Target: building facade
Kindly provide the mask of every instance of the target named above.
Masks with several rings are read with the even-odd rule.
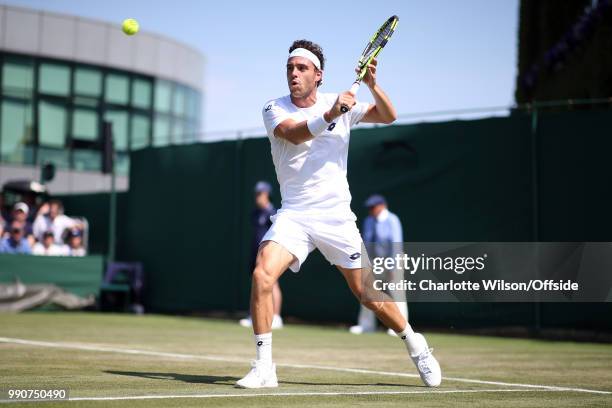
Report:
[[[166,37],[145,32],[129,37],[122,32],[120,22],[112,24],[78,17],[0,5],[0,184],[16,179],[38,179],[41,165],[51,162],[57,167],[56,177],[48,186],[52,194],[107,191],[110,186],[110,176],[102,174],[101,133],[103,120],[112,123],[116,153],[116,167],[119,190],[128,189],[129,152],[143,148],[197,142],[202,124],[202,112],[204,57],[197,51]]]

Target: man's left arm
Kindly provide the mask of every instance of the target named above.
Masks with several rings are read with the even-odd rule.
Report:
[[[368,70],[362,81],[367,85],[374,98],[375,103],[370,106],[360,122],[392,124],[397,118],[397,114],[392,103],[384,91],[378,85],[376,81],[376,72],[377,60],[375,59],[368,65]]]

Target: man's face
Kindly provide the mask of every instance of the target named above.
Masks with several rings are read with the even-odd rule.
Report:
[[[27,217],[27,215],[20,209],[18,209],[13,211],[13,216],[15,220],[20,221],[25,221]]]
[[[82,244],[82,238],[79,236],[74,236],[74,235],[70,237],[69,244],[71,248],[80,248]]]
[[[52,235],[45,235],[43,238],[43,245],[47,248],[49,248],[54,242],[54,236]]]
[[[20,224],[14,222],[11,226],[10,234],[11,238],[15,241],[20,241],[23,237],[23,229]]]
[[[263,209],[267,207],[269,202],[269,195],[267,192],[263,191],[264,192],[260,192],[256,193],[255,198],[255,202],[258,208]]]
[[[377,217],[386,207],[386,205],[384,204],[377,204],[379,205],[375,205],[369,208],[369,214],[373,217]]]
[[[49,213],[50,217],[54,219],[54,218],[58,216],[60,211],[59,205],[55,204],[51,204],[49,208]]]
[[[287,63],[286,70],[287,80],[291,96],[298,98],[301,98],[309,95],[317,86],[317,82],[321,80],[322,74],[314,65],[311,61],[303,57],[291,57]]]

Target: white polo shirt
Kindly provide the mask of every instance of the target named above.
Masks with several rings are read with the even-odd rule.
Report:
[[[274,136],[274,129],[286,119],[292,119],[299,123],[315,116],[322,115],[332,107],[339,95],[335,94],[318,92],[316,103],[309,108],[299,108],[292,103],[289,95],[266,102],[262,111],[264,122],[271,145],[271,152],[279,183],[282,201],[281,211],[292,210],[311,213],[351,213],[350,206],[351,197],[346,176],[350,132],[350,128],[362,119],[369,107],[368,103],[358,102],[350,111],[335,119],[322,134],[309,141],[296,145],[286,140]]]

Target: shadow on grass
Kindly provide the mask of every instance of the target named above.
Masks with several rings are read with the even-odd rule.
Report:
[[[229,376],[194,375],[166,372],[148,372],[126,371],[105,370],[104,372],[110,374],[137,377],[149,379],[183,381],[181,382],[204,384],[213,384],[234,386],[235,382],[241,378],[237,377]],[[383,386],[406,387],[423,388],[424,386],[411,384],[389,383],[352,383],[344,382],[340,383],[320,382],[279,381],[280,384],[301,385],[326,386]]]

